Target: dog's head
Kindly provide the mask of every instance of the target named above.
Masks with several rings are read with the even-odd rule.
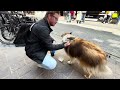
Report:
[[[61,35],[62,39],[62,42],[65,42],[70,41],[70,42],[75,39],[75,36],[72,35],[72,32],[68,33],[65,33]]]

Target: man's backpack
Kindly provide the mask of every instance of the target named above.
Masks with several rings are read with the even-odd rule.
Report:
[[[31,32],[31,29],[35,23],[25,23],[21,25],[20,30],[19,30],[15,39],[13,43],[14,43],[16,47],[26,46],[24,45],[26,45],[26,41],[29,36]]]

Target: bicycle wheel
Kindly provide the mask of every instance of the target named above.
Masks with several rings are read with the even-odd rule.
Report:
[[[16,28],[12,28],[8,26],[4,26],[6,27],[1,28],[1,34],[4,39],[10,41],[14,40],[16,35],[15,36],[15,32],[12,31],[16,31],[14,29]]]

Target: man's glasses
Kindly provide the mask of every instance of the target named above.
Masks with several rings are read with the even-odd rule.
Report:
[[[53,15],[53,17],[54,17],[57,22],[58,20],[58,18]]]

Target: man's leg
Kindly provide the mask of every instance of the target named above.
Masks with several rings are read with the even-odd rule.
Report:
[[[102,23],[106,23],[107,21],[107,17],[105,17],[102,22]]]
[[[66,18],[67,18],[67,22],[69,22],[69,15],[67,15]]]
[[[69,12],[69,22],[71,22],[71,14]]]
[[[79,22],[79,20],[77,20],[77,25]]]
[[[83,17],[83,22],[85,22],[85,20],[86,14],[84,12]]]
[[[104,23],[108,23],[109,21],[109,17],[111,16],[107,15],[106,22]]]
[[[82,12],[82,14],[81,20],[83,23],[83,18],[84,16]]]
[[[55,59],[50,56],[52,55],[47,54],[44,59],[42,63],[41,65],[40,63],[40,67],[45,69],[50,70],[54,69],[56,67],[57,63]]]
[[[54,56],[55,52],[55,50],[51,51],[50,50],[51,56]]]

